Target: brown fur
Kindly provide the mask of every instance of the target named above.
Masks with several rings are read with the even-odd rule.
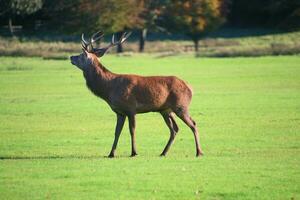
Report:
[[[186,123],[192,130],[194,134],[196,146],[196,155],[198,156],[203,155],[200,146],[196,124],[189,115],[188,108],[192,98],[192,89],[184,81],[174,76],[150,76],[146,77],[142,76],[127,74],[116,74],[106,69],[99,61],[96,55],[92,53],[84,52],[83,54],[71,57],[71,62],[82,70],[86,81],[87,87],[97,96],[105,100],[111,108],[117,115],[117,123],[114,143],[109,157],[114,157],[114,154],[123,125],[126,117],[128,117],[129,121],[132,144],[132,156],[137,156],[135,142],[135,115],[139,113],[154,112],[160,112],[170,130],[170,138],[164,150],[161,155],[165,156],[173,141],[178,130],[178,127],[172,114],[173,112]]]

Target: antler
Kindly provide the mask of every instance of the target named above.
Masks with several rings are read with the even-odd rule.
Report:
[[[128,33],[124,32],[121,37],[118,41],[115,41],[115,35],[113,34],[111,42],[109,45],[103,48],[101,48],[93,49],[95,53],[96,54],[100,57],[104,55],[108,49],[112,47],[123,43],[131,34],[131,32]]]
[[[104,34],[102,31],[97,31],[99,32],[94,33],[91,38],[91,43],[93,43],[98,41],[103,38]]]
[[[84,35],[83,33],[82,36],[82,45],[83,49],[91,53],[93,53],[97,55],[99,57],[103,56],[108,49],[119,44],[122,44],[131,34],[131,32],[128,33],[124,32],[121,37],[118,41],[115,41],[115,35],[113,34],[111,42],[109,45],[103,48],[94,48],[92,44],[100,40],[104,35],[102,31],[97,31],[99,32],[94,33],[89,41],[85,40]],[[90,47],[92,48],[89,48]]]
[[[82,33],[81,40],[82,38],[82,42],[81,42],[83,49],[87,50],[87,48],[90,43],[91,42],[86,41],[84,37],[84,33]]]
[[[90,41],[85,40],[84,35],[84,33],[82,33],[82,47],[86,50],[93,51],[94,47],[93,49],[93,43],[97,42],[98,41],[103,38],[104,34],[102,31],[97,31],[99,32],[94,33],[90,39]],[[88,49],[88,48],[91,44],[91,50]]]
[[[104,49],[108,49],[119,44],[123,43],[131,34],[131,32],[128,33],[124,32],[119,40],[120,41],[117,41],[116,43],[115,38],[114,34],[113,34],[111,42],[107,47],[103,48]]]

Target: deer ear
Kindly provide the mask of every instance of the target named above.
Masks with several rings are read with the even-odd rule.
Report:
[[[106,50],[100,49],[98,49],[98,50],[93,53],[98,57],[101,57],[105,54]]]

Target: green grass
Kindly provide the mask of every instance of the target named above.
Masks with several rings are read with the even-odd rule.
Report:
[[[189,82],[194,87],[194,96],[190,111],[198,126],[205,156],[199,159],[195,157],[195,148],[192,132],[177,118],[180,131],[167,157],[163,158],[158,156],[163,149],[169,136],[168,129],[158,113],[150,113],[137,116],[137,144],[139,156],[130,159],[130,141],[129,132],[126,124],[120,139],[115,160],[106,158],[110,150],[114,135],[115,115],[104,102],[91,94],[86,87],[81,72],[65,60],[45,60],[38,58],[0,57],[0,199],[192,199],[300,199],[300,56],[225,59],[197,58],[190,56],[159,58],[148,56],[125,57],[107,56],[102,61],[112,71],[122,73],[135,73],[143,75],[176,75]]]

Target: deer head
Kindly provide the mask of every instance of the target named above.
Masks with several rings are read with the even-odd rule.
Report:
[[[119,44],[121,44],[130,36],[131,32],[127,33],[126,32],[122,34],[121,38],[117,41],[115,41],[115,37],[113,33],[112,39],[109,45],[105,47],[101,48],[96,48],[92,45],[94,44],[102,39],[104,35],[102,31],[97,31],[99,32],[94,33],[90,39],[88,40],[85,39],[84,35],[83,33],[81,38],[82,42],[82,51],[84,52],[79,55],[70,57],[71,61],[72,64],[76,66],[80,69],[84,71],[89,65],[92,60],[91,58],[95,57],[94,56],[98,57],[102,57],[110,48]]]

